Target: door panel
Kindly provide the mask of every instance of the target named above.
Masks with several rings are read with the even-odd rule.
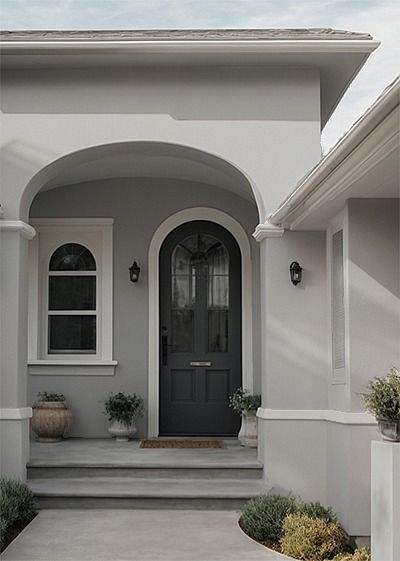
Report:
[[[240,419],[229,407],[229,397],[241,384],[241,260],[239,247],[230,233],[221,226],[205,221],[195,221],[183,225],[174,230],[165,240],[160,252],[160,435],[237,435]]]

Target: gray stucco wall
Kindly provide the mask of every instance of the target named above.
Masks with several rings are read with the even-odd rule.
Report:
[[[103,408],[102,401],[110,391],[133,391],[143,396],[147,401],[148,333],[148,289],[147,266],[149,244],[156,229],[168,216],[182,209],[199,206],[209,206],[223,211],[235,218],[249,235],[253,262],[254,326],[254,386],[257,391],[260,387],[260,343],[258,335],[260,331],[259,278],[259,248],[251,235],[258,222],[257,211],[255,205],[227,191],[203,184],[161,179],[113,179],[63,187],[40,193],[35,199],[31,209],[31,217],[111,217],[115,219],[114,230],[114,359],[120,361],[114,377],[53,376],[29,376],[28,391],[28,404],[32,403],[38,391],[46,390],[65,393],[74,415],[73,436],[90,437],[106,437],[108,423],[102,412]],[[142,268],[140,282],[136,285],[130,283],[128,269],[135,258]],[[139,436],[146,436],[146,420],[142,419],[138,425]]]

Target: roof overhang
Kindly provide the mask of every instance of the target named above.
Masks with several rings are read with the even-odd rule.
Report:
[[[331,150],[299,184],[287,199],[268,218],[269,223],[294,230],[318,230],[325,229],[330,220],[343,208],[348,198],[400,198],[400,78],[397,78]]]
[[[168,39],[149,36],[145,39],[135,39],[133,34],[120,40],[115,36],[108,38],[94,31],[91,37],[80,36],[66,37],[60,31],[58,38],[36,36],[17,32],[0,35],[1,65],[3,69],[26,69],[74,67],[161,66],[234,66],[311,67],[319,69],[321,82],[321,126],[325,125],[348,87],[371,53],[378,47],[379,43],[366,34],[354,34],[346,32],[318,33],[300,34],[295,32],[283,34],[274,33],[273,38],[259,38],[269,36],[260,32],[251,38],[242,30],[243,34],[220,31],[216,38],[211,34],[193,38],[194,31],[178,39],[171,33]]]

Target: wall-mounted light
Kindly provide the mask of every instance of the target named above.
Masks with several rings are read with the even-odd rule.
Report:
[[[138,282],[140,274],[140,268],[136,261],[134,261],[134,262],[130,268],[129,267],[130,278],[131,282],[135,283]]]
[[[295,261],[290,264],[290,277],[291,281],[295,286],[301,282],[302,278],[302,268],[297,261]]]

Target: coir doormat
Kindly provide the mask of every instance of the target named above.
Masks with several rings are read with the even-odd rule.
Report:
[[[224,448],[224,443],[220,440],[208,440],[186,439],[143,439],[140,443],[140,448],[154,449],[155,448],[170,448],[211,448],[215,449]]]

